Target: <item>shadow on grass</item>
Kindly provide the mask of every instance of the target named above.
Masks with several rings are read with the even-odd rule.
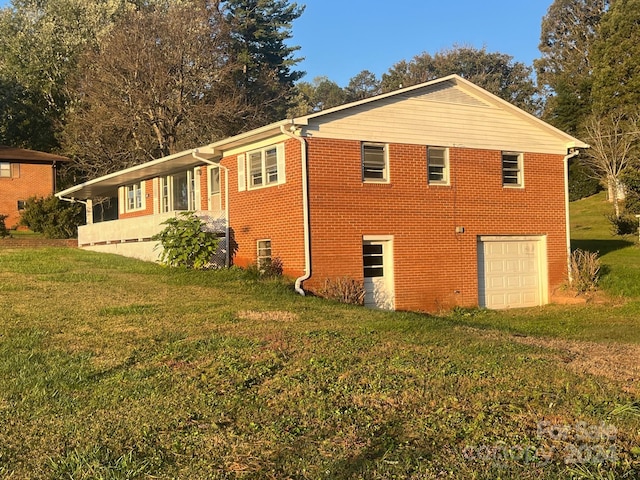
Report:
[[[634,245],[633,241],[619,239],[603,240],[571,239],[571,246],[572,250],[579,248],[580,249],[595,252],[599,252],[600,256],[603,256],[611,252],[625,248]]]

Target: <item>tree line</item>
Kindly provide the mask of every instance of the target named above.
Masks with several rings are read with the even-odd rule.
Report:
[[[75,159],[74,181],[95,177],[245,131],[283,118],[307,114],[455,73],[565,131],[585,140],[594,147],[572,165],[572,177],[597,178],[609,187],[616,204],[616,218],[623,215],[617,196],[622,184],[627,190],[627,206],[634,206],[633,176],[637,170],[638,115],[635,107],[640,103],[640,0],[555,0],[541,22],[540,56],[530,67],[503,53],[459,45],[432,54],[425,52],[392,65],[380,78],[366,69],[358,74],[343,88],[325,76],[302,82],[304,73],[296,69],[298,47],[290,45],[293,23],[303,12],[305,7],[286,0],[14,0],[0,14],[0,143],[61,153]]]

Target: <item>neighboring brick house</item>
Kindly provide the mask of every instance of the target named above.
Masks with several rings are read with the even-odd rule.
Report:
[[[242,266],[276,257],[281,258],[286,274],[295,277],[297,290],[316,291],[329,279],[347,277],[365,282],[366,304],[383,308],[434,311],[459,305],[504,308],[545,304],[566,278],[568,252],[566,163],[577,149],[589,146],[515,107],[458,76],[451,76],[295,119],[278,122],[213,144],[179,153],[75,186],[60,193],[59,197],[87,199],[110,196],[118,199],[119,221],[88,224],[79,228],[79,246],[152,260],[158,256],[150,239],[162,220],[180,210],[199,210],[229,239],[227,254],[232,263]]]
[[[0,214],[8,215],[5,221],[7,227],[12,228],[18,224],[20,217],[20,213],[26,200],[31,197],[44,197],[54,194],[56,186],[56,170],[60,163],[68,160],[67,158],[47,153],[5,146],[0,146]]]

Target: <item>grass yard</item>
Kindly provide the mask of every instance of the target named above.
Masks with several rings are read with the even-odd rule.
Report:
[[[373,311],[297,296],[286,282],[254,280],[241,271],[187,272],[118,257],[70,249],[0,250],[0,478],[23,479],[391,479],[510,479],[635,479],[640,477],[640,368],[640,251],[631,239],[611,239],[602,213],[608,208],[601,196],[572,203],[575,246],[600,250],[604,267],[602,285],[607,298],[575,306],[552,305],[541,308],[504,312],[461,310],[438,316]]]

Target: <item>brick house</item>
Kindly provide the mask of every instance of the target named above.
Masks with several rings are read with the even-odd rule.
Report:
[[[26,200],[31,197],[44,197],[54,194],[56,187],[56,170],[60,162],[70,161],[65,157],[37,151],[4,146],[0,146],[0,214],[9,215],[5,222],[7,227],[12,228],[18,224],[21,210]]]
[[[393,309],[433,311],[458,305],[503,308],[548,304],[552,292],[566,280],[568,251],[567,161],[577,150],[588,146],[454,74],[440,79],[298,118],[282,121],[198,148],[179,153],[81,184],[59,193],[60,197],[86,200],[90,208],[92,197],[113,197],[118,205],[118,221],[92,223],[88,207],[88,224],[79,228],[79,246],[152,260],[158,257],[150,237],[160,229],[159,222],[181,210],[196,210],[225,237],[226,260],[240,266],[279,257],[287,274],[295,278],[298,291],[316,291],[328,279],[347,277],[365,282],[367,306]]]

